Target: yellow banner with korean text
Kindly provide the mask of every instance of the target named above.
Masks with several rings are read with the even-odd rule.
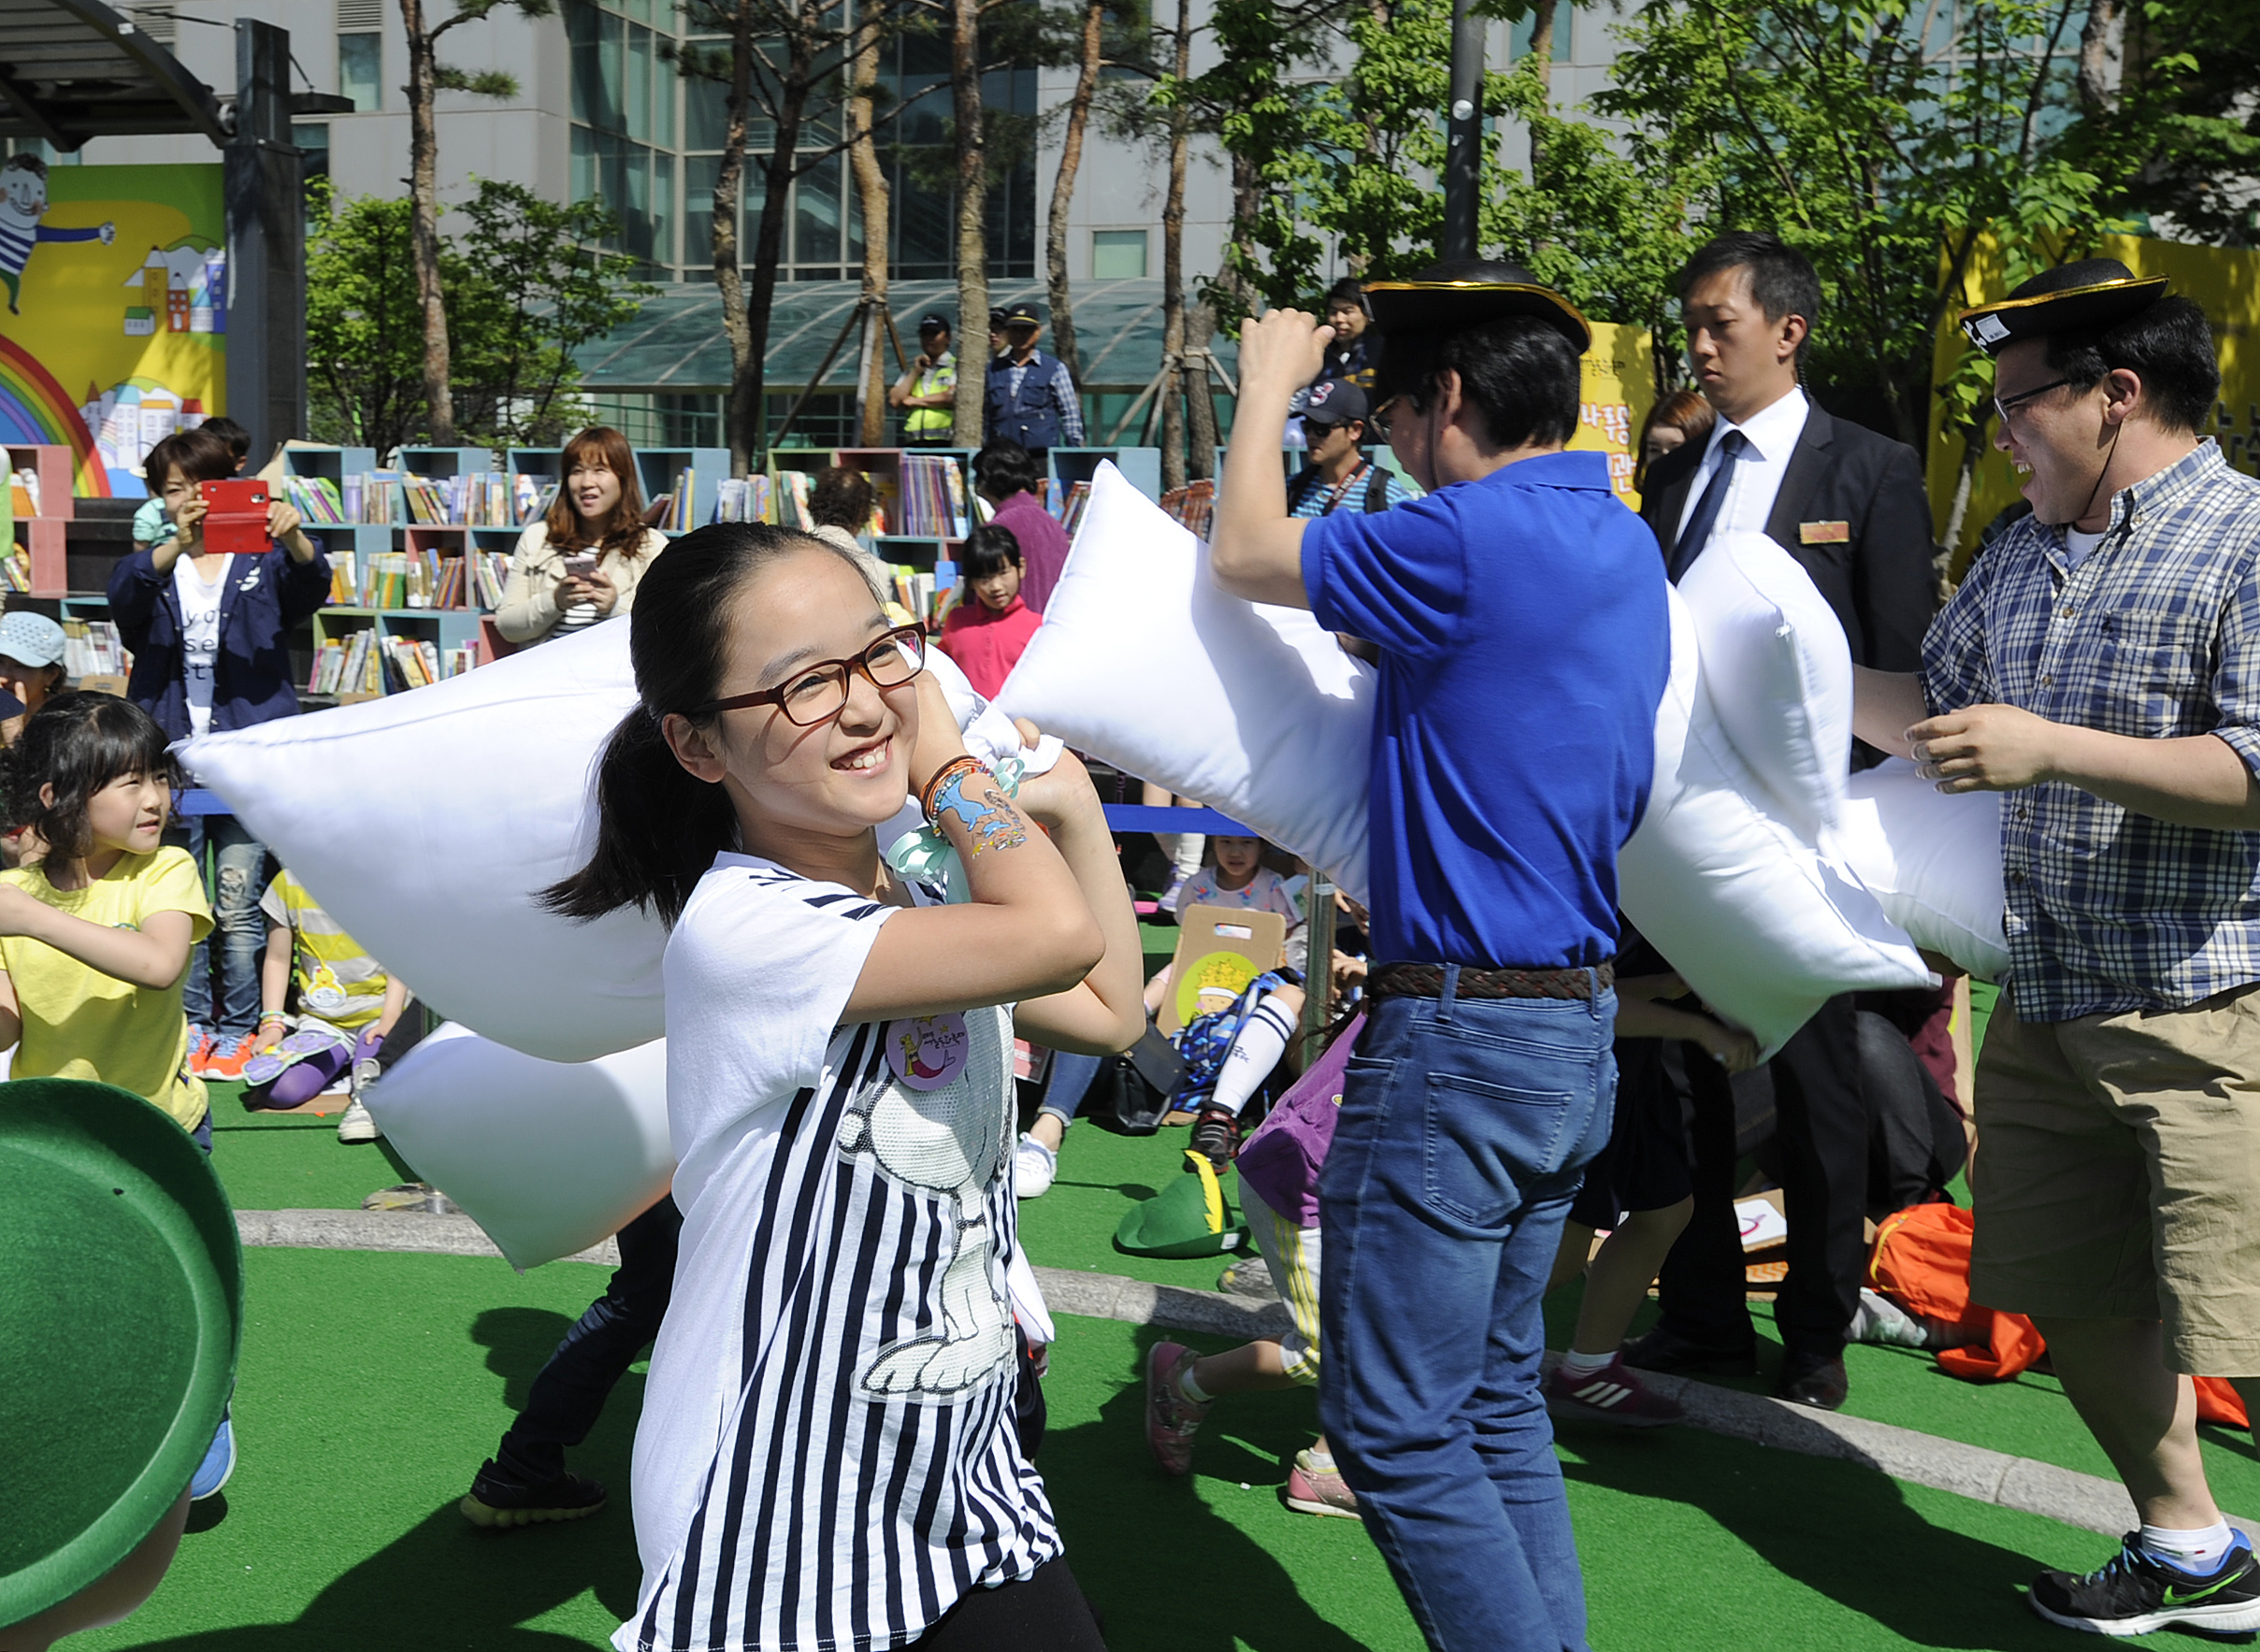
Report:
[[[1612,487],[1619,498],[1636,511],[1641,501],[1633,485],[1636,456],[1634,445],[1656,395],[1649,330],[1631,324],[1592,322],[1592,345],[1583,359],[1578,427],[1569,445],[1571,451],[1607,453]]]

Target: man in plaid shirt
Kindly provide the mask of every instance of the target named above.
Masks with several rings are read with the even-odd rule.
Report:
[[[2198,1454],[2192,1374],[2229,1377],[2260,1415],[2260,480],[2230,470],[2215,442],[2198,436],[2219,388],[2211,333],[2199,308],[2112,260],[2086,260],[2048,273],[1963,319],[1971,340],[1994,355],[2000,444],[2017,463],[2034,512],[1984,552],[1927,635],[1920,674],[1860,673],[1857,732],[1917,761],[1943,791],[1999,790],[2009,972],[1977,1070],[1973,1297],[2037,1322],[2067,1393],[2121,1474],[2143,1522],[2109,1564],[2086,1575],[2044,1571],[2028,1597],[2040,1615],[2065,1626],[2121,1636],[2178,1625],[2215,1633],[2260,1629],[2260,1565],[2212,1501]]]

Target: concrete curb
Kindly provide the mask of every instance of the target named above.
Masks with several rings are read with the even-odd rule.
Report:
[[[1684,1378],[1643,1372],[1643,1382],[1684,1406],[1690,1427],[1773,1449],[1849,1461],[1895,1478],[2115,1537],[2139,1524],[2130,1498],[2117,1482],[1896,1426],[1820,1411]],[[1033,1270],[1050,1308],[1058,1313],[1250,1340],[1279,1335],[1292,1325],[1288,1309],[1275,1300],[1157,1285],[1116,1275],[1039,1267]],[[312,1210],[235,1213],[245,1245],[501,1257],[473,1219],[459,1214]],[[618,1249],[611,1239],[565,1259],[616,1267]],[[2230,1516],[2232,1523],[2260,1543],[2260,1523]]]

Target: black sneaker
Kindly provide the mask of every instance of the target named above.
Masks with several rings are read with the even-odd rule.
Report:
[[[2260,1630],[2260,1568],[2249,1540],[2239,1531],[2218,1572],[2197,1578],[2139,1549],[2135,1532],[2125,1536],[2120,1554],[2098,1571],[2082,1575],[2055,1571],[2043,1572],[2032,1584],[2028,1598],[2035,1611],[2050,1621],[2067,1628],[2112,1636],[2135,1636],[2175,1626],[2212,1635]]]
[[[1190,1142],[1192,1150],[1206,1156],[1219,1176],[1228,1170],[1235,1156],[1239,1142],[1238,1120],[1233,1114],[1219,1108],[1206,1108],[1202,1111],[1192,1127]]]
[[[604,1507],[608,1497],[602,1485],[568,1472],[552,1480],[530,1484],[518,1481],[500,1471],[492,1459],[486,1460],[476,1477],[471,1491],[458,1503],[459,1510],[472,1524],[487,1529],[504,1529],[539,1523],[575,1520],[595,1515]]]

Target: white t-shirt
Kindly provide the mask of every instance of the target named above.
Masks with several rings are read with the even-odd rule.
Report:
[[[209,732],[212,711],[217,663],[221,597],[234,563],[233,554],[224,559],[218,576],[208,583],[195,570],[195,559],[183,554],[175,564],[175,586],[182,615],[182,652],[187,697],[193,735],[201,736]]]
[[[1303,914],[1286,880],[1269,868],[1259,868],[1247,885],[1236,890],[1220,886],[1215,867],[1204,867],[1181,886],[1174,910],[1181,913],[1193,905],[1233,907],[1274,912],[1285,916],[1290,927],[1303,922]]]
[[[2108,533],[2108,529],[2091,533],[2066,527],[2066,560],[2068,570],[2075,570],[2101,543]]]
[[[632,1472],[635,1527],[644,1574],[635,1616],[612,1638],[619,1652],[792,1652],[901,1646],[920,1635],[970,1588],[1026,1578],[1062,1549],[1040,1476],[1020,1454],[1014,1424],[1016,1367],[1006,1273],[1017,1239],[1009,1168],[1013,1124],[1011,1017],[1004,1007],[886,1024],[838,1025],[880,927],[896,910],[745,855],[723,854],[694,891],[666,951],[670,1128],[680,1162],[673,1195],[685,1214],[673,1297],[653,1354]]]

